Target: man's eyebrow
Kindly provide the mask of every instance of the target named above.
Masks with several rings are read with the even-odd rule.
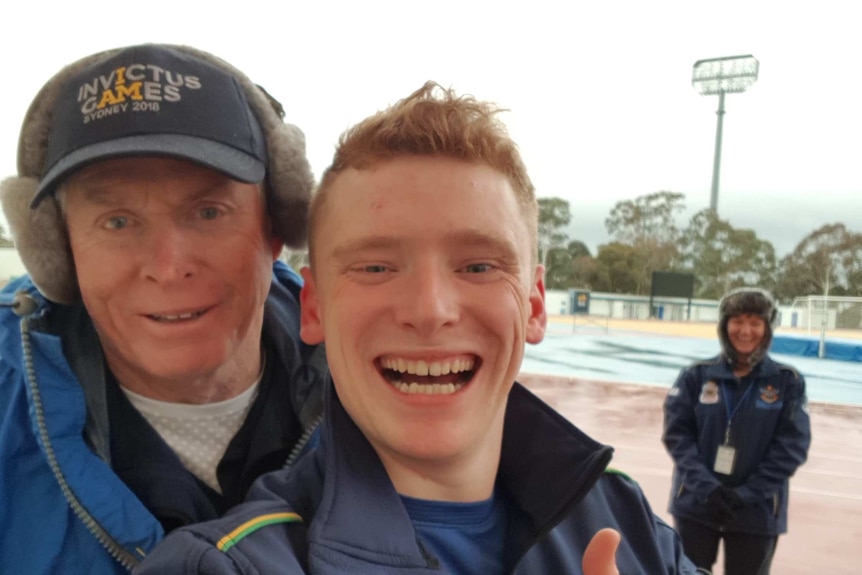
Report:
[[[90,184],[78,184],[77,186],[82,193],[85,200],[89,203],[97,205],[108,206],[114,205],[120,203],[117,199],[118,194],[112,193],[113,185],[109,182],[104,183]],[[226,197],[232,195],[233,189],[229,186],[219,182],[210,185],[206,185],[193,193],[186,197],[186,200],[192,202],[209,197]]]
[[[452,231],[444,235],[444,242],[453,245],[486,248],[502,252],[507,256],[515,254],[516,248],[510,236],[504,233],[490,232],[474,229]],[[374,235],[365,237],[337,246],[332,253],[332,257],[336,258],[362,251],[387,250],[400,247],[410,240],[393,236],[383,235]]]
[[[108,192],[109,186],[89,187],[79,186],[87,203],[99,205],[112,205],[116,203],[114,200],[114,195]]]
[[[200,199],[213,196],[216,197],[220,197],[233,196],[237,188],[230,185],[226,182],[218,182],[203,187],[189,195],[188,199],[192,201],[196,201]],[[243,193],[245,193],[246,189],[243,189]]]
[[[498,231],[490,232],[485,230],[471,229],[467,229],[449,233],[446,237],[447,241],[456,245],[461,245],[473,247],[481,247],[494,249],[504,251],[508,254],[514,253],[516,248],[513,239],[510,235]]]
[[[391,249],[403,245],[403,241],[393,236],[375,235],[360,238],[338,246],[332,251],[332,256],[336,258],[343,257],[348,254],[352,254],[358,252],[372,250],[380,250]]]

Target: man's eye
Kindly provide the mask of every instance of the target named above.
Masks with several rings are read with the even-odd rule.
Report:
[[[369,265],[362,268],[364,272],[371,273],[384,273],[389,270],[386,266],[380,265]]]
[[[468,273],[484,273],[492,270],[493,269],[491,265],[486,263],[479,263],[475,264],[472,264],[465,266],[464,271]]]
[[[126,228],[128,225],[128,219],[124,216],[116,216],[110,218],[106,221],[105,226],[108,230],[109,229],[117,230]]]
[[[207,207],[201,209],[199,213],[203,220],[213,220],[219,217],[220,213],[219,209],[214,207]]]

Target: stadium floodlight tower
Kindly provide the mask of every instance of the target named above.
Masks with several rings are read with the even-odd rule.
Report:
[[[693,64],[692,84],[696,91],[702,95],[719,95],[715,146],[710,205],[711,210],[717,217],[717,208],[722,139],[723,117],[725,112],[724,101],[726,93],[741,93],[754,84],[758,77],[759,61],[751,55],[743,55],[699,60]]]

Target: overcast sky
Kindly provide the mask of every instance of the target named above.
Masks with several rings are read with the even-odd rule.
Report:
[[[660,190],[685,193],[689,215],[709,205],[718,98],[699,96],[691,86],[692,65],[699,59],[752,53],[760,62],[759,80],[748,92],[727,96],[718,214],[774,243],[780,257],[819,225],[840,221],[862,233],[862,36],[857,2],[725,1],[490,2],[465,0],[406,1],[286,1],[196,2],[147,0],[121,3],[6,2],[0,46],[3,76],[0,115],[0,176],[14,175],[17,134],[28,104],[46,80],[67,62],[103,49],[151,41],[189,44],[215,53],[243,70],[285,104],[288,119],[306,132],[310,160],[317,176],[328,165],[337,136],[348,126],[410,93],[429,78],[512,110],[504,117],[523,153],[540,195],[568,198],[573,212],[573,238],[585,241],[592,249],[608,240],[603,221],[616,202]]]

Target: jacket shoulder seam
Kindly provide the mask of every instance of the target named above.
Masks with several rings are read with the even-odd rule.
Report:
[[[225,553],[238,543],[243,539],[262,528],[274,524],[297,523],[303,523],[302,517],[297,514],[292,512],[278,512],[274,513],[269,513],[256,516],[244,522],[220,538],[216,544],[216,548],[220,551]]]
[[[604,470],[605,474],[618,476],[630,482],[637,483],[631,476],[624,472],[615,468],[609,467]]]

